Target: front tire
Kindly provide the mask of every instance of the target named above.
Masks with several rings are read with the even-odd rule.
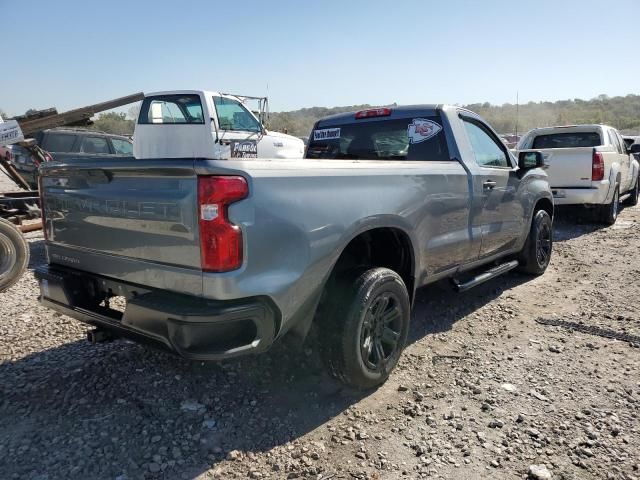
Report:
[[[528,237],[518,259],[520,264],[518,269],[525,273],[533,275],[542,275],[546,270],[550,262],[553,246],[553,235],[552,220],[549,214],[544,210],[539,210],[534,213]]]
[[[410,302],[407,289],[401,277],[395,272],[386,268],[372,268],[367,270],[354,270],[339,276],[325,294],[320,306],[321,317],[318,323],[322,354],[331,374],[345,384],[356,389],[370,389],[383,384],[397,364],[407,339],[410,319]]]
[[[4,219],[0,219],[0,292],[4,291],[16,283],[28,265],[29,259],[29,250],[27,242],[21,232],[11,223]]]

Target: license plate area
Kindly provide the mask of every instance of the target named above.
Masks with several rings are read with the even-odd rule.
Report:
[[[148,289],[130,284],[125,284],[118,281],[97,275],[93,275],[67,268],[59,269],[54,266],[36,270],[36,276],[40,282],[41,295],[45,298],[67,306],[73,309],[95,313],[119,322],[122,321],[129,299],[149,293]]]
[[[127,303],[126,297],[118,295],[103,299],[99,306],[105,309],[105,313],[109,316],[121,320],[123,316],[126,309]]]

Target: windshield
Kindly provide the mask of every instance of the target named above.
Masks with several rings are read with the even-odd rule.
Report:
[[[112,145],[116,154],[131,155],[133,154],[133,146],[131,142],[125,139],[111,138]]]
[[[571,133],[558,133],[538,136],[534,139],[532,147],[534,149],[569,148],[586,147],[594,147],[602,145],[600,134],[596,132],[575,132]]]
[[[259,132],[261,128],[260,124],[256,118],[238,101],[228,98],[215,96],[213,99],[217,114],[219,127],[221,130]]]
[[[417,118],[387,119],[347,123],[326,128],[321,126],[312,131],[306,157],[313,159],[350,159],[446,161],[450,160],[441,120],[439,116]]]

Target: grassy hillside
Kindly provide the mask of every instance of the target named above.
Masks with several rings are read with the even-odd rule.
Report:
[[[522,133],[534,127],[557,125],[592,123],[603,123],[611,125],[626,133],[635,134],[640,133],[640,95],[632,95],[613,97],[601,95],[596,98],[589,100],[572,99],[553,102],[530,102],[519,106],[518,132]],[[315,107],[286,112],[272,112],[268,127],[273,130],[284,131],[297,136],[308,136],[314,124],[318,119],[332,114],[365,109],[372,106],[367,104],[328,108]],[[516,104],[493,105],[488,103],[478,103],[464,106],[481,115],[500,133],[514,133],[516,126]],[[131,110],[127,116],[123,113],[109,112],[99,114],[92,128],[111,133],[132,134],[134,125],[133,116]]]
[[[269,128],[278,131],[286,131],[292,135],[301,136],[308,136],[315,122],[319,119],[333,114],[366,109],[372,106],[364,103],[363,105],[357,105],[327,108],[323,107],[317,107],[305,108],[298,110],[286,112],[270,112]]]
[[[599,97],[589,100],[572,99],[553,102],[530,102],[519,106],[518,131],[523,132],[535,127],[556,125],[594,123],[610,124],[626,133],[640,132],[640,95],[632,95],[613,97],[601,95]],[[315,121],[327,115],[368,108],[370,105],[355,105],[351,106],[329,108],[315,107],[286,112],[271,113],[270,128],[281,131],[287,130],[291,134],[299,136],[308,136]],[[493,105],[486,103],[478,103],[464,106],[481,115],[500,133],[513,133],[516,127],[516,104]]]

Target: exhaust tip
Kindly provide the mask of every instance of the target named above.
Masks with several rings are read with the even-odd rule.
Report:
[[[92,344],[102,343],[113,340],[113,334],[107,330],[101,329],[95,329],[87,332],[87,341]]]

